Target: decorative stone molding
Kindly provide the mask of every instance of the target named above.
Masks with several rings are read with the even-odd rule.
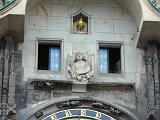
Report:
[[[67,86],[71,86],[72,85],[71,81],[61,81],[47,80],[40,80],[36,79],[38,80],[34,79],[32,80],[28,83],[27,89],[36,89],[47,90],[48,89],[53,90],[57,88],[64,86],[63,85]]]
[[[89,53],[84,53],[76,52],[78,53],[74,53],[76,54],[72,56],[69,56],[69,60],[67,69],[69,74],[69,79],[74,79],[74,80],[87,82],[93,77],[94,73],[94,69],[93,56],[88,54]]]
[[[146,111],[147,117],[148,119],[152,117],[149,115],[152,115],[155,119],[156,120],[160,120],[160,80],[159,82],[160,78],[160,45],[158,43],[154,42],[150,42],[149,41],[147,50],[145,52],[145,58],[146,74],[146,78],[145,76],[146,82],[146,97],[147,95],[146,102]]]
[[[8,116],[8,120],[16,120],[16,111],[15,110],[11,110],[10,112],[9,110]]]
[[[73,100],[63,101],[56,104],[56,105],[59,110],[63,110],[67,109],[65,110],[72,108],[76,109],[77,108],[87,109],[88,108],[95,110],[100,110],[109,115],[111,115],[115,117],[116,118],[122,114],[125,114],[120,110],[118,109],[113,106],[105,104],[99,101],[96,101],[91,99],[87,99],[83,98],[85,99]]]
[[[66,88],[70,89],[68,88],[73,88],[71,87],[74,83],[75,85],[75,82],[70,80],[56,80],[40,79],[28,79],[27,88],[28,89],[32,89],[36,90],[40,89],[41,90],[45,90],[49,89],[51,90],[55,90],[60,88],[61,89]],[[114,83],[115,82],[111,83],[113,82],[100,82],[94,81],[90,81],[87,83],[85,84],[89,87],[90,86],[94,86],[96,85],[98,87],[105,87],[103,86],[112,87],[124,87],[122,88],[126,87],[130,89],[134,89],[135,85],[134,83],[118,83],[120,82]],[[81,82],[77,82],[78,85],[78,83],[80,84],[84,84]]]
[[[110,106],[106,106],[103,104],[99,102],[93,102],[92,105],[93,107],[107,110],[108,113],[111,113],[116,115],[121,114],[121,111],[115,108]]]
[[[35,116],[37,119],[41,117],[42,115],[43,117],[43,112],[41,111],[37,111],[35,114]]]
[[[16,43],[13,39],[11,35],[7,35],[1,39],[0,42],[0,80],[1,84],[0,85],[1,89],[0,89],[1,94],[0,101],[0,111],[1,111],[0,115],[0,119],[10,119],[8,118],[10,115],[10,111],[14,111],[13,110],[16,106],[14,98],[15,94],[15,92],[14,94],[15,88],[12,86],[15,86],[16,78],[18,75],[17,71],[21,66],[21,62],[19,58],[21,58],[21,54],[19,57],[19,51],[16,50]],[[9,95],[12,94],[11,96]]]
[[[79,101],[66,101],[64,102],[58,103],[57,106],[59,108],[74,107],[82,105],[81,104],[81,102]]]
[[[125,113],[119,109],[112,105],[104,103],[105,102],[94,100],[96,99],[90,98],[80,98],[76,99],[71,99],[62,101],[55,103],[52,105],[50,105],[51,110],[48,114],[52,114],[52,116],[55,111],[58,112],[58,111],[62,112],[62,110],[64,110],[68,111],[69,109],[73,109],[78,110],[83,109],[87,110],[88,109],[95,111],[93,110],[101,111],[103,113],[119,120],[119,117],[124,115],[127,113]],[[49,109],[46,109],[49,107],[45,107],[44,109],[38,110],[38,111],[34,113],[34,117],[30,117],[30,118],[35,119],[44,119],[44,117],[46,118],[45,114],[46,114],[45,108],[48,112]],[[102,106],[104,107],[99,107],[99,105]]]

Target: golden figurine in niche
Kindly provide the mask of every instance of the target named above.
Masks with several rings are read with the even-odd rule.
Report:
[[[85,22],[84,24],[83,20],[81,16],[80,20],[79,20],[77,25],[76,26],[78,31],[80,31],[80,32],[84,30],[85,26]]]
[[[88,33],[88,17],[81,13],[78,14],[74,16],[73,17],[73,33],[76,33],[81,34],[86,33],[84,34]]]

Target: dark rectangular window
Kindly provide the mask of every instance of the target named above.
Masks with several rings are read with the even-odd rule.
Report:
[[[99,72],[102,73],[121,73],[121,47],[119,46],[113,47],[115,46],[110,46],[100,45],[99,48]]]
[[[61,55],[60,44],[56,43],[55,44],[51,43],[39,43],[38,46],[38,70],[49,70],[56,71],[60,71]]]

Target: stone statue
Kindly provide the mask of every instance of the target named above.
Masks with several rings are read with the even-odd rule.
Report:
[[[93,69],[91,64],[89,64],[89,57],[88,55],[84,55],[84,54],[79,52],[77,53],[76,54],[74,60],[73,59],[72,61],[70,57],[70,62],[67,69],[71,79],[80,80],[78,81],[83,81],[87,82],[93,75]]]

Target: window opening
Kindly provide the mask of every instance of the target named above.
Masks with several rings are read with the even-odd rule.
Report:
[[[110,47],[100,46],[99,49],[99,72],[102,73],[121,73],[121,48],[119,47]]]
[[[60,71],[60,60],[61,62],[60,55],[61,57],[60,48],[60,44],[51,44],[45,43],[47,44],[43,43],[39,43],[38,46],[38,70],[49,70],[56,71]]]

